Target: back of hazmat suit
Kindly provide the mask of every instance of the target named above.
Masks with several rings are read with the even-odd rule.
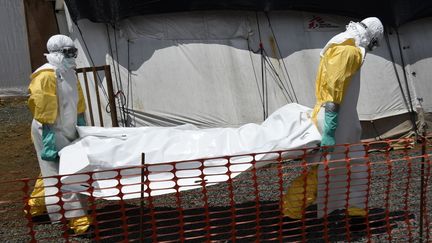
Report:
[[[68,37],[63,35],[53,35],[47,43],[48,54],[45,54],[48,62],[39,68],[32,74],[29,89],[30,96],[28,102],[28,106],[34,118],[32,124],[31,133],[43,179],[46,209],[52,222],[59,222],[64,217],[69,220],[69,227],[77,233],[86,232],[91,222],[90,218],[86,213],[87,206],[82,195],[62,190],[59,186],[59,179],[50,177],[57,176],[59,172],[59,164],[58,151],[71,143],[78,137],[76,129],[76,125],[85,125],[84,115],[85,103],[82,91],[74,70],[77,51],[72,40]],[[65,211],[63,216],[60,211],[62,206]],[[61,198],[55,195],[61,190]],[[64,203],[61,207],[60,200]]]
[[[364,159],[365,151],[363,145],[356,145],[350,146],[350,153],[344,154],[345,148],[341,146],[332,147],[336,144],[356,144],[361,142],[361,127],[357,111],[357,105],[360,88],[360,81],[359,70],[365,57],[366,50],[370,51],[376,47],[383,34],[383,26],[378,18],[371,17],[358,22],[350,22],[347,26],[345,31],[335,36],[328,42],[320,53],[321,57],[316,80],[316,103],[311,117],[322,135],[321,151],[312,158],[313,162],[323,161],[325,157],[329,161],[327,169],[324,163],[313,167],[308,173],[297,178],[293,181],[283,199],[283,211],[284,215],[294,219],[300,219],[304,209],[316,201],[318,205],[318,217],[322,217],[337,209],[347,209],[349,216],[366,216],[366,201],[368,181],[367,165]],[[351,160],[346,160],[347,155]],[[339,159],[339,162],[332,162]]]

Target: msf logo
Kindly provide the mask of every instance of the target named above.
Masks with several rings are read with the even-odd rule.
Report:
[[[312,19],[309,20],[308,27],[310,29],[316,29],[322,27],[325,23],[325,22],[321,17],[317,16],[312,16]]]

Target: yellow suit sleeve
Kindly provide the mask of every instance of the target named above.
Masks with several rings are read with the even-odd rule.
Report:
[[[84,112],[85,112],[86,108],[84,96],[82,89],[82,88],[79,81],[77,81],[78,97],[77,113],[80,114]]]
[[[46,70],[40,72],[35,75],[32,75],[32,79],[29,86],[29,90],[30,96],[28,102],[28,106],[30,110],[33,115],[34,119],[44,124],[52,124],[56,121],[58,108],[58,104],[56,92],[56,77],[54,72],[50,70]]]
[[[337,45],[330,47],[322,58],[320,68],[322,69],[320,73],[323,75],[321,78],[317,95],[320,99],[322,103],[327,102],[333,102],[339,104],[342,102],[345,92],[353,76],[359,69],[362,63],[362,55],[360,49],[351,45]]]

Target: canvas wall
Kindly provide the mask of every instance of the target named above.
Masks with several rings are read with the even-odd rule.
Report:
[[[112,76],[116,81],[116,85],[125,95],[124,109],[129,117],[128,124],[137,126],[152,125],[166,126],[190,123],[203,127],[229,127],[251,122],[258,123],[264,120],[264,109],[268,115],[286,103],[295,102],[311,107],[315,104],[314,85],[320,50],[331,37],[344,30],[345,26],[351,19],[344,17],[292,11],[271,12],[268,16],[251,12],[226,11],[224,12],[194,12],[134,17],[121,22],[115,26],[93,23],[87,20],[79,20],[77,26],[69,21],[69,29],[81,51],[78,62],[82,66],[110,64],[113,69]],[[417,89],[427,90],[431,86],[422,78],[414,82],[412,78],[405,79],[401,67],[404,62],[408,67],[414,61],[406,57],[402,61],[398,46],[398,37],[393,30],[389,29],[388,42],[384,41],[379,49],[367,54],[361,72],[361,91],[358,109],[361,120],[368,121],[400,116],[407,113],[408,96],[407,87],[410,91],[411,103],[416,107]],[[399,29],[399,38],[403,41],[410,40],[415,34],[408,25]],[[262,42],[267,59],[263,76],[261,54],[259,50],[260,42]],[[388,132],[389,128],[379,130]]]

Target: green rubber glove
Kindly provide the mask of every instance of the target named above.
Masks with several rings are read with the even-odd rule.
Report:
[[[331,147],[335,145],[335,135],[336,129],[338,125],[338,112],[332,111],[326,111],[325,114],[324,125],[321,146],[332,146],[325,149],[322,148],[321,150],[326,152],[330,152],[334,151],[334,147]]]
[[[77,126],[86,126],[86,122],[84,117],[84,113],[80,113],[79,115],[78,113],[77,120]]]
[[[55,141],[55,134],[53,129],[48,125],[43,124],[42,138],[43,148],[41,153],[41,157],[43,160],[56,162],[57,160],[58,162],[58,152],[56,148]]]

